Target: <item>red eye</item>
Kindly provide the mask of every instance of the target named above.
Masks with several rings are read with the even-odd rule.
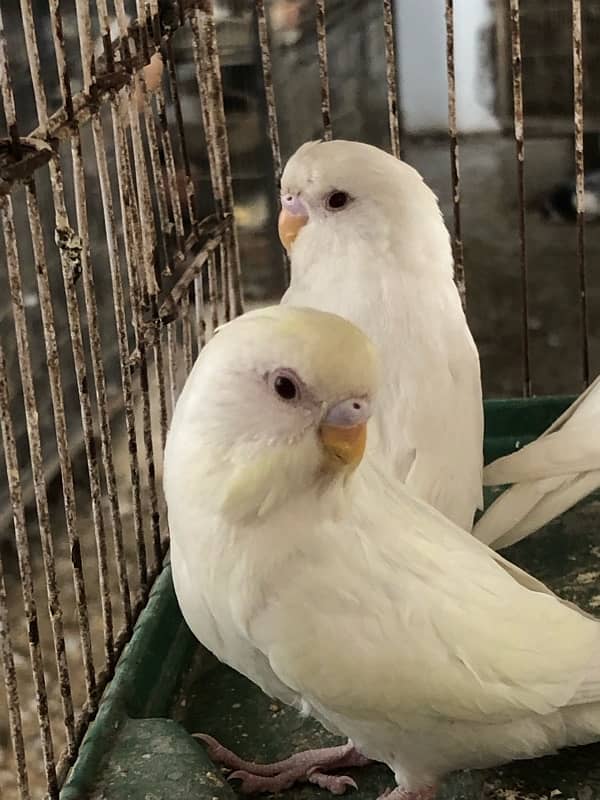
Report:
[[[327,207],[332,210],[339,210],[343,208],[348,204],[349,200],[349,195],[345,192],[336,190],[329,195],[326,202]]]

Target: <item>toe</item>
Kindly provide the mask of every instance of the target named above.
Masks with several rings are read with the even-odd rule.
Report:
[[[332,775],[321,772],[317,766],[307,772],[307,779],[312,784],[317,785],[335,795],[340,795],[345,793],[348,788],[358,789],[356,782],[350,776],[342,775]]]

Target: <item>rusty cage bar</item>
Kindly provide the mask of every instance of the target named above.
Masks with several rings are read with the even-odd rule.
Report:
[[[0,117],[0,204],[6,293],[11,311],[0,318],[0,416],[4,469],[0,482],[10,514],[4,514],[0,542],[0,633],[7,725],[13,750],[0,771],[0,793],[10,798],[57,797],[83,736],[163,562],[169,544],[159,486],[162,449],[176,397],[196,355],[218,325],[243,311],[241,271],[219,45],[211,0],[113,0],[46,0],[51,36],[46,36],[35,16],[36,0],[0,1],[0,85],[3,113]],[[505,0],[510,23],[512,112],[517,180],[519,267],[522,312],[523,394],[531,395],[523,94],[519,0]],[[581,1],[571,0],[577,224],[582,374],[587,385],[590,375],[589,328],[584,251],[583,64]],[[463,252],[453,0],[445,0],[448,131],[456,281],[464,303],[467,297]],[[255,0],[254,13],[276,201],[279,195],[282,161],[268,2]],[[399,101],[397,3],[380,0],[390,151],[399,158],[405,145]],[[311,0],[309,26],[315,38],[322,137],[334,137],[327,30],[333,12],[324,0]],[[192,115],[181,98],[181,54],[190,53],[195,99]],[[191,156],[191,139],[203,140],[204,152],[197,164]],[[21,593],[18,613],[8,600]],[[210,197],[198,191],[205,175]],[[48,73],[55,73],[57,90],[52,92]],[[290,264],[282,257],[286,281]]]
[[[238,247],[233,218],[233,198],[216,31],[209,2],[140,2],[128,11],[123,0],[114,2],[117,25],[111,27],[107,0],[96,0],[93,17],[87,0],[76,1],[67,27],[60,0],[49,0],[53,65],[41,51],[32,0],[20,0],[20,10],[26,64],[17,64],[7,36],[15,36],[13,13],[0,6],[0,74],[6,137],[0,141],[0,210],[14,333],[5,328],[0,349],[0,421],[29,655],[14,645],[19,619],[9,610],[8,593],[16,589],[0,563],[0,639],[13,760],[5,772],[13,772],[19,798],[56,796],[119,655],[162,564],[168,543],[158,486],[160,455],[178,385],[208,333],[242,309]],[[191,40],[212,197],[213,214],[200,218],[188,152],[189,131],[180,104],[174,38],[184,30]],[[44,72],[55,67],[60,91],[58,107],[52,111]],[[24,122],[19,114],[19,92],[33,91],[35,119]],[[44,383],[31,332],[43,339],[48,377]],[[55,446],[50,448],[40,422],[49,411],[55,433]],[[14,76],[22,65],[28,70],[28,86],[14,86]],[[79,411],[65,401],[65,384],[77,394]],[[79,39],[79,61],[73,66],[74,40]],[[101,258],[95,253],[100,236],[106,241]],[[51,404],[40,406],[41,394],[49,391]],[[56,274],[62,274],[62,299],[57,293]],[[19,402],[23,402],[26,433],[20,421]],[[42,558],[46,598],[37,564]],[[62,513],[54,499],[58,479]],[[3,796],[12,787],[0,778]],[[78,456],[77,440],[83,443],[84,457]],[[41,754],[44,775],[35,768]],[[55,533],[65,528],[66,544]],[[37,523],[29,510],[34,499]],[[48,612],[51,634],[45,631]]]

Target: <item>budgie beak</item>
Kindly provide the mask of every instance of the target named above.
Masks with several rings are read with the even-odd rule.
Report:
[[[323,419],[319,429],[319,435],[327,454],[333,458],[333,463],[342,466],[348,466],[354,468],[359,464],[364,454],[367,438],[367,423],[371,412],[369,402],[364,398],[352,398],[339,403],[331,408]]]
[[[284,195],[281,199],[282,207],[278,221],[278,231],[280,240],[284,247],[288,252],[303,226],[305,225],[309,218],[307,208],[301,199],[294,195]]]

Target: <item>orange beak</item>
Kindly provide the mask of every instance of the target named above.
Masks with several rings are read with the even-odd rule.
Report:
[[[326,451],[332,457],[335,464],[355,467],[359,464],[365,451],[367,436],[367,422],[362,422],[352,426],[338,426],[325,423],[320,426],[319,432],[321,440]]]
[[[279,215],[278,222],[278,230],[280,241],[288,253],[299,232],[308,220],[308,215],[302,214],[293,214],[283,207]]]

